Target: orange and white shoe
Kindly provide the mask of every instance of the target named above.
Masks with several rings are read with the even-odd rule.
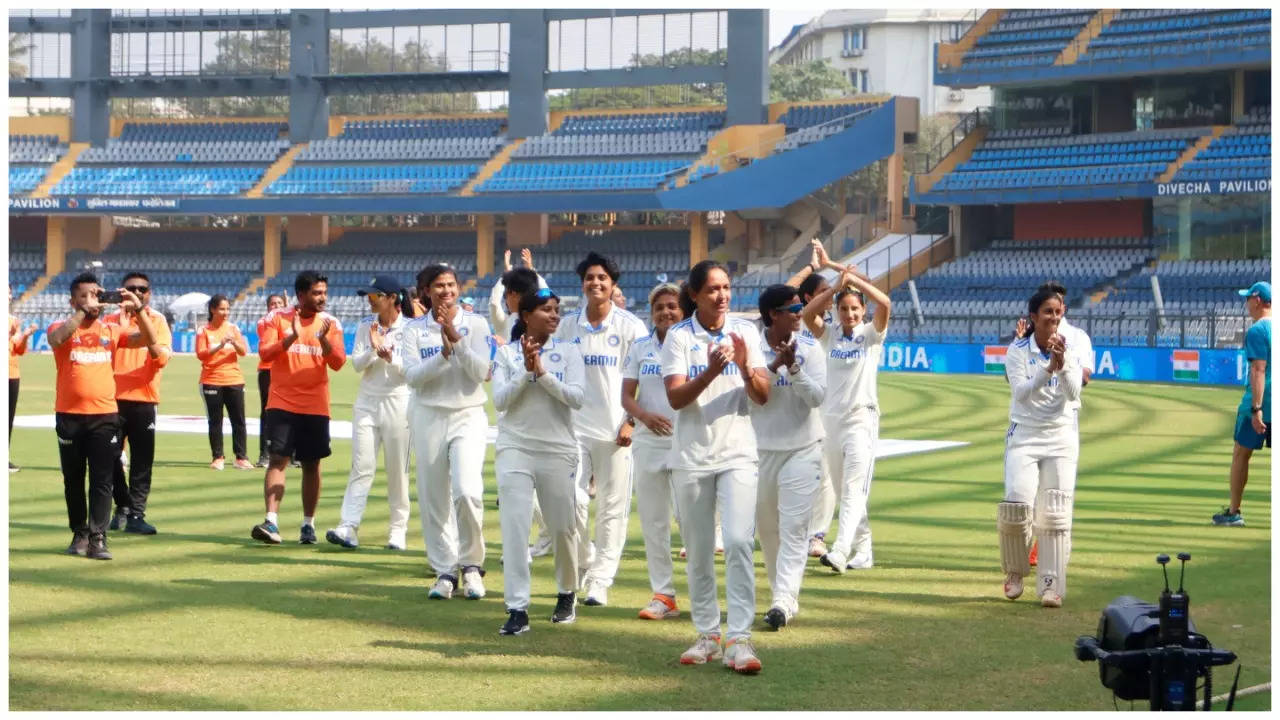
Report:
[[[680,656],[680,663],[684,665],[694,665],[703,664],[721,658],[723,653],[720,635],[700,635],[698,640]]]
[[[1038,561],[1038,541],[1034,541],[1030,551],[1029,556],[1029,562],[1030,566],[1035,567]]]
[[[724,649],[723,664],[736,672],[744,674],[756,674],[762,669],[762,663],[756,655],[749,639],[730,640]]]
[[[1011,572],[1006,574],[1006,578],[1003,587],[1004,596],[1010,600],[1016,600],[1023,592],[1023,578],[1015,573]]]
[[[1061,596],[1056,591],[1050,590],[1046,590],[1041,597],[1041,605],[1045,608],[1061,608],[1063,603]]]
[[[234,462],[234,467],[238,470],[251,470],[255,469],[254,463],[245,458],[237,458]]]
[[[661,594],[655,594],[647,606],[639,612],[638,617],[642,619],[653,620],[660,620],[678,617],[680,613],[677,608],[674,597]]]
[[[211,469],[215,470],[220,471],[224,470],[225,464],[225,459],[222,457],[218,457],[213,460],[210,465]]]

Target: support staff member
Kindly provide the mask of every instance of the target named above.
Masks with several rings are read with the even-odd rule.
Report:
[[[239,358],[247,354],[249,348],[237,325],[229,322],[230,304],[227,296],[216,294],[208,301],[209,323],[196,335],[196,354],[202,365],[200,384],[207,411],[208,431],[212,460],[210,468],[221,471],[225,466],[222,424],[224,407],[229,417],[233,436],[234,467],[241,470],[252,470],[255,466],[248,460],[244,394],[244,378],[239,366]]]
[[[164,316],[150,307],[151,289],[149,278],[143,273],[134,271],[124,276],[123,284],[127,290],[137,296],[143,305],[140,315],[146,315],[156,339],[156,343],[146,348],[120,349],[113,358],[116,397],[123,438],[127,439],[132,454],[127,473],[122,463],[117,462],[112,483],[117,510],[109,528],[116,530],[123,524],[125,532],[148,535],[156,534],[156,528],[144,519],[151,486],[155,446],[155,430],[161,373],[172,353],[172,338],[170,329]],[[137,330],[135,315],[120,311],[107,315],[104,322],[121,325],[129,334]]]
[[[252,537],[268,544],[280,544],[277,512],[285,491],[285,471],[293,457],[301,464],[303,477],[303,514],[299,543],[315,544],[314,516],[321,490],[320,461],[331,454],[329,429],[330,403],[328,370],[338,372],[346,361],[342,329],[338,319],[324,312],[327,302],[327,277],[313,270],[304,270],[295,279],[296,307],[275,311],[270,317],[260,342],[259,353],[263,359],[272,362],[271,388],[267,410],[270,462],[264,479],[265,521],[252,529]]]
[[[81,273],[70,284],[71,316],[48,327],[48,339],[54,355],[56,370],[55,423],[69,524],[74,536],[66,553],[102,560],[111,560],[105,537],[111,515],[113,472],[120,453],[120,429],[112,365],[113,355],[122,348],[148,348],[156,344],[148,315],[139,314],[143,304],[135,294],[120,288],[120,306],[125,313],[136,314],[137,332],[129,332],[119,325],[103,323],[100,318],[104,306],[99,297],[100,287],[97,277],[91,273]],[[88,502],[86,506],[85,483],[86,462],[89,470]]]
[[[268,454],[266,444],[269,433],[266,421],[266,410],[270,387],[270,373],[271,363],[263,360],[259,357],[257,372],[257,377],[260,400],[259,431],[259,455],[257,467],[265,469],[268,465]],[[257,327],[259,342],[263,336],[268,319],[273,311],[286,307],[287,301],[283,294],[273,293],[267,297],[267,313],[258,320]]]
[[[1248,479],[1249,462],[1254,451],[1271,445],[1271,395],[1269,362],[1271,351],[1271,287],[1268,281],[1254,283],[1250,288],[1238,291],[1245,299],[1247,310],[1254,322],[1246,334],[1244,353],[1249,365],[1244,394],[1238,408],[1234,438],[1235,442],[1230,472],[1230,488],[1229,505],[1212,517],[1215,525],[1244,526],[1241,508],[1243,492]]]
[[[36,329],[36,325],[32,324],[24,331],[18,318],[10,313],[9,320],[9,436],[11,440],[20,382],[20,374],[19,357],[26,352],[29,339]],[[9,464],[9,472],[16,472],[21,469],[10,459]],[[12,305],[12,287],[9,291],[10,302]],[[12,457],[12,449],[9,456]]]

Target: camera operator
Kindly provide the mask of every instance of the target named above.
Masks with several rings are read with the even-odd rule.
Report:
[[[87,272],[76,276],[69,285],[71,316],[48,327],[48,339],[54,355],[56,370],[56,429],[69,523],[74,535],[66,553],[104,560],[111,559],[105,536],[112,509],[114,470],[120,454],[120,428],[112,362],[117,351],[128,348],[147,348],[154,353],[158,351],[149,316],[141,311],[144,305],[135,294],[121,287],[116,293],[103,293],[96,276]],[[135,333],[100,319],[105,302],[119,304],[121,311],[133,316],[138,326]],[[89,471],[88,503],[86,508],[84,477],[87,462]]]

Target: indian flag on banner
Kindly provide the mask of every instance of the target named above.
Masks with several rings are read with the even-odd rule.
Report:
[[[1173,372],[1173,379],[1178,380],[1197,381],[1199,377],[1199,350],[1174,350],[1172,354]]]
[[[1005,369],[1007,346],[984,346],[984,366],[985,372],[994,373],[1003,373]]]

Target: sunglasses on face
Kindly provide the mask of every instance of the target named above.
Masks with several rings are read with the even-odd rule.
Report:
[[[135,294],[145,294],[149,292],[150,288],[147,286],[127,286],[126,290]]]
[[[535,297],[540,300],[546,300],[552,298],[555,294],[548,288],[541,288],[535,293]]]
[[[795,314],[802,312],[805,307],[803,303],[797,303],[790,305],[781,307],[776,310],[780,311]]]

